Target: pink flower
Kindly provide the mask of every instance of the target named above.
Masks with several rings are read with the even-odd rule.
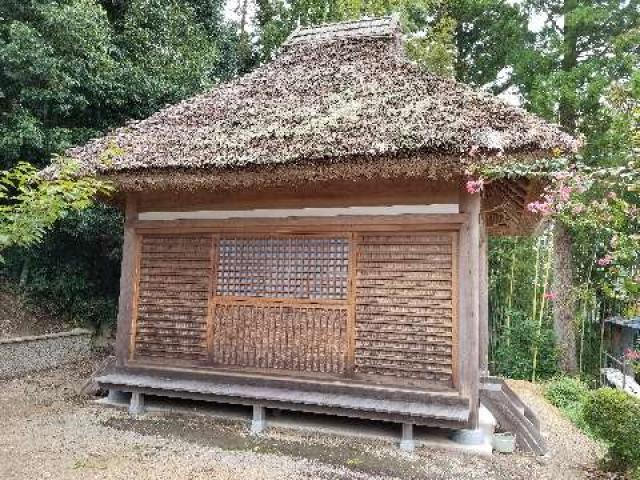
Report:
[[[527,209],[531,212],[535,213],[539,213],[543,215],[549,215],[553,212],[553,208],[550,203],[546,202],[535,201],[527,205]]]
[[[547,292],[544,294],[544,298],[548,300],[553,301],[557,299],[557,294],[553,292]]]
[[[470,149],[468,153],[468,155],[472,157],[476,156],[479,151],[480,148],[479,145],[473,145]]]
[[[477,180],[468,180],[466,184],[466,188],[467,192],[471,194],[475,194],[480,192],[483,190],[484,186],[484,180],[481,178]]]
[[[563,186],[559,189],[558,194],[561,201],[566,202],[568,201],[573,190],[571,187],[565,186]]]
[[[628,348],[627,347],[624,351],[624,356],[627,360],[636,361],[640,361],[640,351],[634,349]]]
[[[572,209],[572,213],[575,215],[579,215],[579,214],[583,213],[585,208],[584,205],[578,204],[579,205],[574,205]]]
[[[597,260],[597,265],[601,267],[605,267],[611,265],[613,261],[613,257],[608,254],[603,257]]]

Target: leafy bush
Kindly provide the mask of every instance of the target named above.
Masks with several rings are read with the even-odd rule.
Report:
[[[492,354],[492,370],[495,374],[509,378],[531,380],[533,368],[533,351],[536,345],[538,349],[538,354],[536,372],[536,379],[547,379],[553,377],[557,372],[557,351],[552,327],[546,321],[538,333],[538,322],[531,319],[530,315],[513,310],[504,313],[510,317],[510,328],[503,327],[500,331],[494,331]]]
[[[564,409],[573,405],[584,403],[589,395],[588,387],[577,378],[569,377],[559,377],[548,384],[545,391],[546,398],[555,406],[559,408]]]
[[[606,443],[608,447],[607,461],[609,467],[616,470],[633,472],[635,478],[640,478],[640,450],[638,443],[640,436],[640,401],[623,391],[610,388],[602,388],[589,395],[584,405],[583,417],[592,432]]]
[[[588,429],[583,417],[583,406],[589,397],[589,392],[588,388],[583,382],[576,378],[568,377],[559,377],[548,384],[545,389],[545,396],[551,404],[561,409],[570,419],[574,424],[583,429]]]

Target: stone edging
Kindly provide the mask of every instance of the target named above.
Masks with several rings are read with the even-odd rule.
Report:
[[[70,331],[55,333],[39,335],[27,336],[11,338],[0,339],[0,345],[6,344],[23,343],[35,341],[47,340],[56,338],[67,337],[91,335],[92,333],[91,331],[86,329],[77,328]]]

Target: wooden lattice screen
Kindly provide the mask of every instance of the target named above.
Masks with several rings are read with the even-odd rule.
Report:
[[[214,303],[212,360],[215,365],[263,369],[278,369],[342,374],[345,370],[347,339],[347,302],[349,242],[346,237],[290,237],[280,238],[222,237],[219,241],[219,258]]]
[[[451,385],[454,375],[455,339],[455,256],[456,234],[447,232],[385,233],[347,232],[338,234],[240,235],[212,233],[196,235],[145,235],[141,237],[137,310],[133,339],[133,357],[138,360],[179,361],[196,366],[258,370],[300,371],[371,378],[401,378]]]
[[[219,242],[219,265],[217,275],[216,296],[239,296],[269,298],[320,299],[346,299],[347,293],[348,243],[347,238],[221,238]]]

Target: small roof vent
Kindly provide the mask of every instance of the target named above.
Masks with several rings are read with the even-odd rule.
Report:
[[[322,43],[323,42],[346,38],[351,39],[378,38],[382,37],[391,38],[400,35],[400,25],[397,17],[393,16],[385,17],[365,17],[359,20],[341,22],[306,28],[298,28],[290,35],[285,43],[285,46],[304,44]]]

